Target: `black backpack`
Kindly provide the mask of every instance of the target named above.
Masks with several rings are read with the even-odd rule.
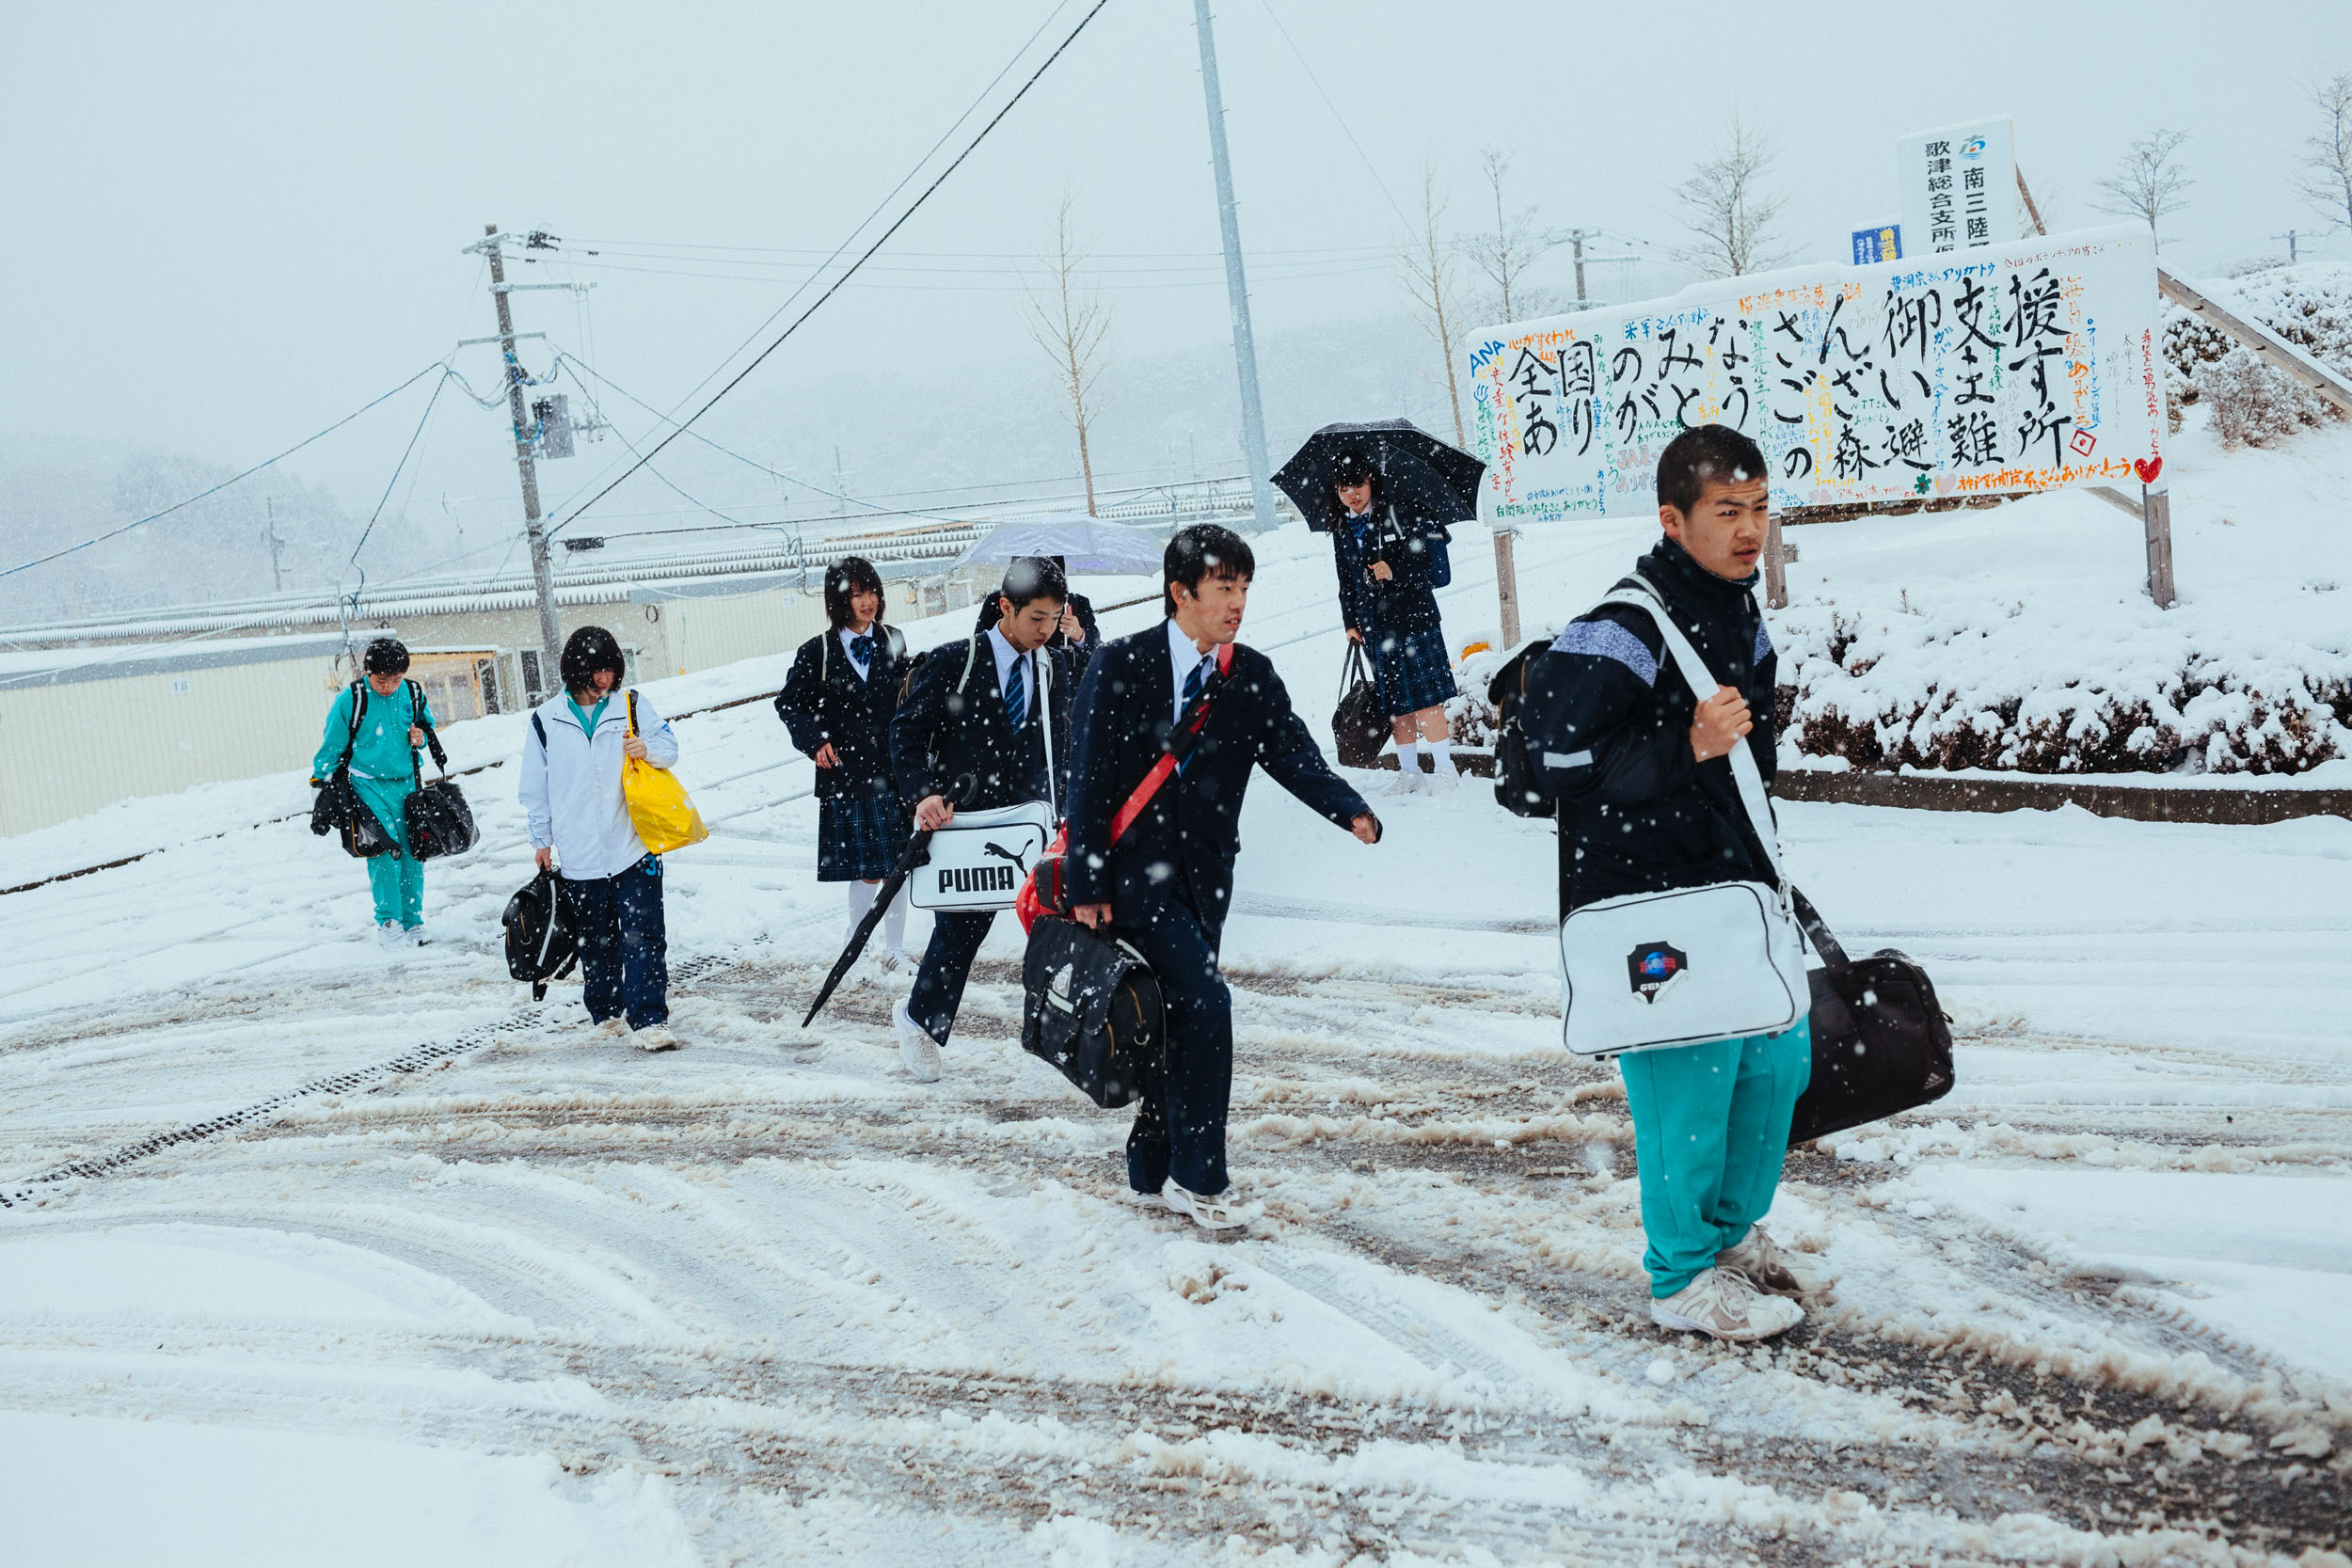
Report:
[[[1534,638],[1518,649],[1490,680],[1487,696],[1497,714],[1494,794],[1499,804],[1513,815],[1534,818],[1552,818],[1559,809],[1542,757],[1541,744],[1531,742],[1524,730],[1521,712],[1528,679],[1536,660],[1549,648],[1547,640]]]
[[[578,961],[578,948],[562,892],[552,872],[544,870],[509,898],[502,915],[506,959],[511,978],[531,983],[533,1002],[544,1000],[548,981],[569,974]]]
[[[1166,1049],[1164,1003],[1161,989],[1148,963],[1127,944],[1097,933],[1071,919],[1040,919],[1030,933],[1025,964],[1024,1049],[1051,1064],[1099,1106],[1109,1110],[1131,1103],[1157,1085]]]

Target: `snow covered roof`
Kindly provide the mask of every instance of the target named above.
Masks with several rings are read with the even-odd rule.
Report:
[[[209,640],[180,646],[139,644],[103,648],[68,647],[36,650],[0,650],[0,691],[294,659],[332,657],[343,651],[343,638],[338,635],[258,637]]]

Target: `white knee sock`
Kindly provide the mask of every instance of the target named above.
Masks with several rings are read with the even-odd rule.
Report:
[[[903,884],[885,912],[884,928],[887,951],[903,951],[905,947],[904,934],[908,907],[907,890]]]
[[[1432,757],[1432,772],[1440,775],[1454,775],[1456,770],[1451,752],[1451,738],[1431,739],[1427,742]]]
[[[852,933],[870,908],[879,885],[853,879],[845,884],[848,891],[848,921],[847,931]]]
[[[1420,770],[1418,739],[1403,739],[1395,741],[1395,750],[1401,773],[1408,775],[1418,774]]]

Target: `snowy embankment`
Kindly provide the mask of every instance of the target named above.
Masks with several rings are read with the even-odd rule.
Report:
[[[586,1035],[573,988],[532,1009],[499,967],[497,913],[529,866],[507,767],[469,778],[484,844],[427,874],[434,946],[387,958],[369,941],[364,877],[299,821],[246,828],[1,901],[20,980],[0,1006],[0,1193],[52,1166],[494,1024],[483,1048],[37,1195],[0,1218],[0,1433],[40,1461],[0,1468],[12,1541],[70,1542],[87,1559],[315,1562],[333,1510],[368,1537],[336,1560],[665,1561],[1746,1560],[2253,1563],[2342,1545],[2352,1393],[2339,1304],[2352,1286],[2351,824],[2326,817],[2249,829],[2104,821],[2074,810],[1980,817],[1790,803],[1783,817],[1795,874],[1856,949],[1899,944],[1930,967],[1959,1022],[1961,1086],[1929,1112],[1796,1153],[1773,1227],[1841,1271],[1839,1296],[1788,1340],[1741,1353],[1660,1334],[1644,1321],[1630,1139],[1613,1073],[1558,1050],[1550,831],[1499,814],[1482,789],[1381,805],[1390,837],[1361,847],[1261,781],[1251,796],[1226,962],[1236,993],[1235,1178],[1263,1218],[1226,1246],[1125,1199],[1118,1158],[1126,1118],[1096,1112],[1017,1047],[1019,940],[1005,921],[985,948],[939,1085],[899,1072],[885,1016],[902,983],[859,972],[809,1035],[792,1026],[840,941],[839,895],[813,883],[816,808],[771,710],[757,702],[682,721],[683,774],[717,831],[667,867],[679,1053],[654,1058]],[[1248,626],[1321,729],[1342,656],[1320,540],[1267,539]],[[1529,619],[1565,619],[1607,589],[1650,531],[1619,526],[1521,540]],[[1805,530],[1804,574],[1860,583],[1894,550],[1933,550],[1926,519],[1895,546],[1867,528]],[[1485,547],[1459,549],[1448,626],[1459,644],[1493,619]],[[675,710],[772,687],[774,662],[653,688]],[[511,720],[460,727],[480,762],[517,744]],[[2125,548],[2096,570],[2135,583]]]

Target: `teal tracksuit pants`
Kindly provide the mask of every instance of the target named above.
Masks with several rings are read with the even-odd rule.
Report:
[[[371,885],[375,921],[413,928],[422,924],[423,867],[407,850],[405,824],[405,803],[415,786],[409,779],[391,781],[363,778],[354,775],[351,781],[357,793],[400,847],[401,852],[372,857],[365,862]]]
[[[1738,1243],[1772,1206],[1784,1162],[1794,1106],[1809,1081],[1811,1056],[1808,1021],[1780,1034],[1629,1053],[1618,1058],[1635,1134],[1641,1214],[1646,1240],[1645,1261],[1654,1299],[1674,1295],[1714,1264],[1716,1254]]]

